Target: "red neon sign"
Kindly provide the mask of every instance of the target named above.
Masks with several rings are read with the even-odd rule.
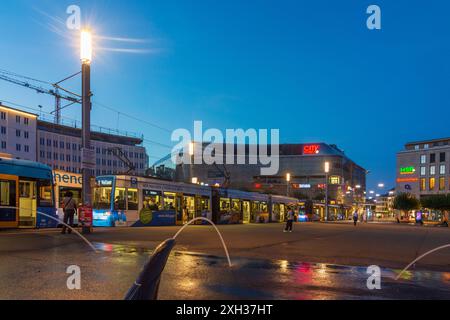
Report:
[[[320,150],[320,145],[316,144],[312,144],[314,145],[304,145],[303,148],[303,154],[319,154]]]
[[[260,189],[261,188],[261,184],[259,183],[255,183],[255,187],[256,189]]]

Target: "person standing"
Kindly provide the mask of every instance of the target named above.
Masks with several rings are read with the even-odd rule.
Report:
[[[353,214],[354,227],[355,225],[356,227],[358,220],[358,213],[356,209]]]
[[[64,223],[61,234],[65,234],[67,228],[69,235],[72,231],[72,229],[67,227],[66,225],[73,226],[74,216],[76,212],[77,208],[76,202],[73,198],[73,193],[69,191],[65,193],[65,196],[62,205],[64,213],[63,223],[64,221]]]
[[[287,215],[287,219],[286,226],[284,232],[292,232],[292,230],[294,219],[294,210],[293,212],[292,208],[289,208]]]

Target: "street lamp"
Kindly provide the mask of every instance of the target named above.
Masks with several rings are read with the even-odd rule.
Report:
[[[328,184],[329,180],[328,176],[330,169],[330,164],[327,160],[324,165],[324,170],[326,175],[325,192],[325,218],[328,222],[329,218],[328,201]]]
[[[89,30],[82,30],[80,37],[80,58],[82,65],[82,147],[81,151],[82,155],[82,183],[83,181],[82,196],[83,204],[88,207],[92,207],[91,190],[90,182],[91,178],[91,171],[94,168],[95,164],[93,160],[94,156],[90,144],[90,122],[91,102],[90,79],[90,64],[92,60],[92,36]],[[83,228],[83,233],[90,233],[90,228]]]
[[[291,179],[291,174],[289,173],[286,174],[287,190],[287,197],[289,197],[289,193],[290,193],[289,187]]]

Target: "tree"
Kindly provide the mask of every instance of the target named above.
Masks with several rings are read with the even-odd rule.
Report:
[[[450,210],[450,194],[444,195],[445,194],[442,194],[438,195],[430,195],[423,198],[422,197],[421,203],[423,208],[431,209],[436,210]]]
[[[420,201],[413,195],[409,193],[399,193],[394,199],[393,208],[401,211],[406,215],[412,210],[416,210],[420,208]]]

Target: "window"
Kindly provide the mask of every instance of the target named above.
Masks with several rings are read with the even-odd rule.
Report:
[[[16,207],[16,182],[14,181],[0,180],[0,205],[5,206]],[[11,211],[5,210],[4,213],[2,211],[2,221],[16,221],[16,214],[15,210]]]
[[[147,190],[143,190],[143,208],[147,208],[153,211],[163,210],[161,198],[161,193],[157,191]]]
[[[440,191],[445,190],[445,177],[440,177],[439,180],[439,189]]]
[[[426,162],[426,155],[421,155],[420,159],[420,163],[423,164],[427,163]]]
[[[53,146],[54,148],[58,148],[58,143],[55,139],[53,142]]]
[[[445,152],[441,152],[440,155],[440,162],[445,162],[446,160],[446,156]]]
[[[60,141],[60,148],[63,149],[64,149],[65,143],[62,141]]]
[[[6,134],[6,127],[2,126],[1,129],[1,134]]]
[[[77,150],[77,144],[73,143],[72,146],[72,150]]]
[[[129,152],[129,158],[133,158],[133,152]]]
[[[54,160],[58,160],[58,153],[55,152],[53,155]]]
[[[138,190],[136,189],[129,189],[127,190],[128,210],[138,210]]]
[[[66,143],[66,149],[69,150],[71,149],[71,144],[70,143]]]
[[[108,167],[109,166],[113,165],[112,164],[112,161],[111,160],[107,160]]]
[[[29,147],[30,146],[26,145],[24,147],[25,152],[29,153],[27,152],[29,152]]]
[[[40,152],[40,157],[43,158],[45,157],[45,153],[42,149]]]
[[[19,151],[20,153],[21,149],[21,145],[20,144],[16,144],[16,151]]]
[[[41,207],[52,207],[53,205],[53,188],[52,184],[50,180],[39,180],[38,183],[38,200],[39,198],[38,206]]]
[[[419,145],[415,145],[414,148],[415,150],[419,150]]]
[[[44,146],[45,144],[45,139],[44,138],[40,138],[40,145]]]
[[[20,123],[20,116],[17,115],[16,118],[16,123]]]
[[[98,146],[96,149],[96,153],[99,154],[100,154],[101,150]]]
[[[48,159],[52,159],[52,153],[51,152],[47,152],[47,157]]]
[[[94,190],[94,202],[93,207],[96,209],[110,209],[111,207],[111,198],[112,188],[110,187],[96,187]]]
[[[433,166],[430,166],[430,175],[435,175],[436,173],[436,168],[433,164]]]
[[[434,177],[433,177],[429,179],[429,189],[430,191],[435,189],[435,183],[436,181]]]
[[[29,119],[25,117],[24,120],[24,124],[27,125],[29,124]]]
[[[28,131],[24,131],[24,138],[27,139],[29,138],[29,132]]]
[[[424,149],[428,149],[429,148],[429,144],[424,144]]]
[[[20,130],[16,130],[16,137],[20,137],[21,135],[21,131]]]
[[[6,113],[5,112],[1,112],[1,120],[6,120]]]
[[[49,146],[49,148],[52,144],[51,139],[47,139],[47,146]]]
[[[1,141],[1,149],[6,149],[6,141]]]
[[[436,154],[432,153],[434,154],[430,154],[430,163],[435,163],[436,161]]]
[[[426,167],[422,166],[421,168],[420,166],[420,174],[421,176],[425,176],[426,174]]]
[[[444,165],[440,165],[439,175],[440,173],[440,175],[444,175],[446,172],[446,166]]]
[[[126,210],[126,198],[125,193],[126,195],[126,189],[124,188],[115,188],[114,201],[114,209],[117,210]]]
[[[66,156],[66,161],[69,162],[71,161],[71,157],[68,153]]]

